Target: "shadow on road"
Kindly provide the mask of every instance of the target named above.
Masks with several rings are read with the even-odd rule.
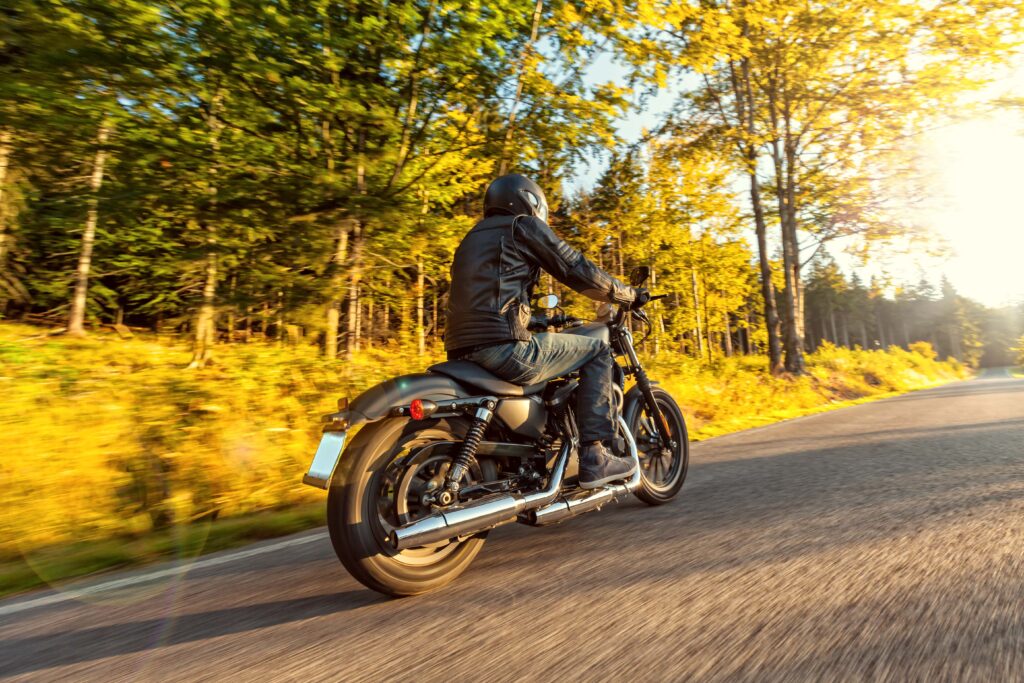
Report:
[[[562,575],[558,590],[583,596],[664,581],[686,582],[691,577],[722,571],[744,571],[855,546],[868,546],[911,535],[942,532],[943,528],[990,508],[1024,501],[1024,420],[1007,420],[929,430],[914,429],[878,431],[863,441],[826,448],[815,447],[764,456],[754,454],[744,458],[702,463],[697,459],[682,498],[667,507],[649,508],[635,502],[538,532],[516,529],[517,543],[489,545],[469,576],[527,563],[537,575]],[[583,571],[568,577],[558,565],[573,564],[586,568],[609,564],[625,565],[623,571]],[[472,599],[469,589],[461,597]]]
[[[254,630],[326,615],[336,614],[385,601],[383,597],[369,591],[356,590],[303,598],[262,603],[148,620],[126,622],[86,629],[65,631],[21,639],[0,641],[0,658],[3,662],[1,676],[11,676],[172,645]]]
[[[964,518],[998,509],[1017,509],[1024,498],[1024,420],[1018,418],[941,426],[871,429],[870,415],[846,414],[851,419],[780,432],[709,443],[694,459],[691,478],[677,502],[650,509],[634,499],[556,527],[536,530],[515,526],[500,528],[472,568],[448,591],[395,603],[362,589],[213,610],[160,619],[139,620],[0,641],[2,675],[16,675],[272,627],[372,607],[331,623],[351,633],[393,624],[429,623],[440,613],[493,615],[496,611],[512,623],[523,624],[538,608],[576,614],[581,606],[613,596],[642,596],[652,585],[663,602],[650,608],[662,610],[707,576],[737,578],[767,566],[771,571],[792,561],[854,553],[924,533],[954,550],[971,540],[943,536]],[[306,577],[296,557],[295,580]],[[333,626],[320,628],[330,639],[337,637]],[[999,393],[1022,390],[1016,385],[999,388]],[[933,392],[936,397],[962,387]]]

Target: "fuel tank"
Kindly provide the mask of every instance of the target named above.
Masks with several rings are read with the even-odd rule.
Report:
[[[607,323],[599,322],[592,322],[571,328],[562,330],[559,334],[571,334],[589,337],[599,339],[606,343],[610,343],[610,331]]]

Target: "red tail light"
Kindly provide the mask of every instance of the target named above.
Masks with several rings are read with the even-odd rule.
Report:
[[[425,414],[423,403],[419,398],[411,402],[410,407],[410,416],[415,420],[424,420]]]

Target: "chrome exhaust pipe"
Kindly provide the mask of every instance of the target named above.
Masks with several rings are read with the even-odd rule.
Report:
[[[556,502],[530,512],[526,522],[535,526],[544,526],[557,523],[584,513],[597,510],[607,503],[636,490],[640,483],[639,467],[630,480],[624,483],[606,486],[584,494],[577,493],[571,496],[559,498]]]
[[[641,484],[641,471],[635,441],[620,416],[620,425],[630,453],[638,466],[628,481],[620,484],[613,484],[587,492],[577,492],[569,496],[564,496],[552,503],[529,512],[526,522],[535,526],[543,526],[557,523],[586,512],[597,510],[608,502],[637,490]]]
[[[478,533],[515,520],[520,513],[547,505],[556,499],[561,490],[562,482],[573,444],[564,442],[556,459],[547,487],[543,490],[526,495],[512,494],[497,494],[473,501],[463,506],[454,507],[395,529],[387,540],[392,548],[398,551],[444,541],[461,536]]]

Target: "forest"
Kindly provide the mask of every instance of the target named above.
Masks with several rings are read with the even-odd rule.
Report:
[[[926,179],[914,140],[949,115],[964,94],[978,92],[1018,53],[1024,8],[1017,0],[796,2],[792,0],[260,0],[8,0],[0,10],[0,383],[0,423],[12,448],[0,466],[0,594],[104,568],[213,549],[322,523],[322,507],[298,481],[319,438],[318,415],[388,376],[419,371],[442,357],[450,260],[460,238],[480,218],[484,189],[495,176],[518,171],[540,182],[552,204],[551,227],[611,273],[625,279],[635,266],[650,266],[653,326],[642,346],[645,364],[683,407],[693,440],[967,377],[975,367],[1024,364],[1024,302],[995,311],[965,297],[938,271],[909,281],[875,266],[868,277],[840,263],[876,266],[898,250],[935,251],[940,244],[906,209],[920,201]],[[559,295],[568,314],[589,317],[594,304],[545,276],[539,289]],[[651,121],[638,137],[625,134],[624,122]]]
[[[991,361],[1005,363],[1021,316],[993,314],[936,282],[857,281],[839,271],[827,254],[830,242],[852,243],[862,258],[928,237],[899,210],[918,190],[911,140],[961,93],[978,87],[1012,51],[1022,12],[1017,2],[841,3],[552,0],[329,2],[12,0],[0,17],[0,315],[81,336],[104,325],[178,333],[193,341],[192,368],[215,361],[218,344],[268,339],[315,345],[328,360],[382,345],[423,355],[443,337],[449,261],[460,236],[478,219],[483,188],[496,175],[519,171],[541,182],[553,205],[552,227],[619,277],[641,263],[654,267],[652,287],[671,296],[659,305],[649,353],[670,349],[708,360],[737,353],[766,355],[772,372],[804,373],[804,354],[822,342],[873,349],[928,339],[943,354],[977,365],[989,341]],[[621,139],[616,123],[637,114],[654,93],[672,91],[674,104],[638,142]],[[606,170],[591,188],[572,183],[582,168],[596,164]],[[591,310],[580,298],[547,281],[575,312]]]

